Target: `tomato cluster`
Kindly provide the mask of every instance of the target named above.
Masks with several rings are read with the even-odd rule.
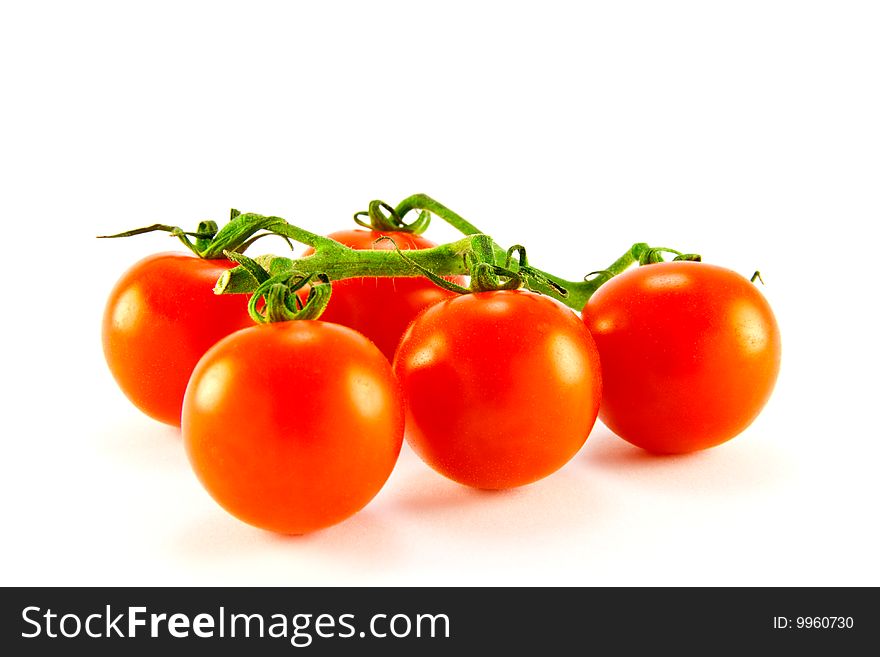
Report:
[[[631,269],[602,284],[579,315],[550,297],[520,289],[493,289],[458,295],[423,277],[354,278],[333,282],[333,294],[322,318],[253,325],[244,297],[213,295],[213,283],[233,262],[164,253],[139,262],[123,276],[112,292],[104,315],[103,342],[107,362],[120,387],[136,406],[155,419],[182,427],[186,451],[196,475],[216,501],[240,520],[275,532],[301,534],[334,524],[357,512],[378,493],[394,468],[404,435],[416,453],[436,471],[459,483],[488,490],[527,485],[560,469],[581,449],[598,416],[618,436],[653,453],[681,453],[714,446],[739,434],[756,418],[771,394],[780,364],[780,335],[771,309],[754,284],[729,270],[698,262],[661,262]],[[413,234],[354,229],[330,235],[354,249],[425,249],[434,245]]]

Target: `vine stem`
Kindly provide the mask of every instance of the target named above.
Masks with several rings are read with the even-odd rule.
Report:
[[[254,260],[272,277],[296,271],[302,274],[325,274],[330,281],[349,278],[387,276],[402,277],[422,276],[425,268],[439,276],[470,275],[469,262],[474,254],[484,252],[488,241],[499,262],[504,262],[507,252],[482,233],[471,233],[460,240],[428,249],[407,251],[404,258],[397,250],[356,250],[288,223],[277,217],[271,217],[270,231],[314,247],[315,253],[303,258],[293,259],[270,255],[259,256]],[[635,245],[592,280],[572,281],[533,269],[540,275],[536,278],[523,269],[522,276],[525,287],[557,299],[579,312],[595,291],[611,277],[620,273],[638,260],[649,245],[641,243]],[[246,268],[238,267],[223,273],[214,290],[216,294],[253,293],[261,283]],[[550,279],[563,289],[564,293],[540,280],[540,276]],[[477,230],[470,224],[462,219],[463,228]]]
[[[258,256],[254,260],[272,276],[295,271],[305,274],[324,273],[331,281],[347,278],[389,276],[401,277],[422,276],[421,271],[393,250],[355,250],[328,238],[318,236],[318,240],[302,241],[315,249],[314,254],[298,259],[292,259],[271,255]],[[468,273],[464,260],[464,254],[470,251],[472,238],[468,237],[458,241],[429,249],[408,251],[407,255],[411,261],[444,275],[460,275]],[[241,293],[252,293],[259,283],[246,269],[238,267],[224,272],[215,288],[216,294]],[[299,240],[303,230],[289,224],[287,226],[274,228],[280,234]]]
[[[415,194],[403,200],[395,209],[398,215],[402,218],[412,210],[423,210],[431,212],[445,221],[461,232],[465,235],[479,234],[483,232],[465,219],[453,211],[432,198],[425,194]]]
[[[531,268],[538,276],[542,276],[567,290],[568,296],[561,295],[549,285],[535,285],[541,293],[552,296],[576,310],[580,311],[592,295],[601,285],[612,277],[621,273],[631,265],[640,261],[644,254],[651,250],[648,244],[638,242],[594,279],[574,282],[534,267]],[[440,218],[465,235],[483,234],[481,230],[460,215],[426,194],[421,193],[412,195],[401,201],[395,209],[399,217],[403,217],[410,211],[417,210],[430,212]],[[492,241],[497,261],[503,262],[507,255],[507,251]]]

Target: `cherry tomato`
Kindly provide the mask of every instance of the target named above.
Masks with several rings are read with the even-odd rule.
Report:
[[[528,484],[549,475],[568,462],[583,445],[596,419],[602,389],[599,362],[594,342],[577,315],[551,299],[520,290],[468,294],[440,302],[423,312],[408,328],[395,355],[394,368],[403,389],[407,412],[407,439],[418,454],[435,470],[460,483],[486,489],[500,489]]]
[[[403,333],[409,324],[421,310],[455,294],[435,285],[424,277],[405,277],[373,278],[368,277],[346,279],[333,282],[333,292],[329,303],[321,317],[322,320],[344,325],[363,333],[375,343],[390,361]],[[349,247],[360,250],[394,250],[394,245],[386,240],[376,243],[378,239],[384,236],[390,237],[401,250],[421,249],[430,248],[437,245],[421,236],[404,232],[386,232],[354,229],[331,233],[329,237]],[[461,277],[449,277],[451,281],[463,285],[465,280]],[[308,248],[303,255],[309,255],[314,251]]]
[[[103,317],[102,333],[104,354],[111,371],[121,389],[137,407],[153,419],[180,427],[182,399],[191,373],[201,356],[219,339],[235,331],[254,324],[247,313],[247,296],[217,296],[211,292],[219,276],[235,264],[226,260],[209,260],[178,253],[165,253],[151,256],[139,261],[124,274],[111,292]]]
[[[297,320],[251,327],[224,338],[206,353],[195,369],[184,399],[183,434],[186,450],[196,474],[211,496],[232,515],[254,526],[281,533],[300,534],[332,525],[357,512],[373,498],[392,472],[403,440],[403,415],[398,386],[387,360],[367,338],[351,329],[321,321]]]
[[[601,359],[604,387],[600,418],[616,434],[635,445],[656,453],[683,453],[719,445],[743,431],[759,414],[772,392],[780,366],[781,347],[779,330],[770,306],[754,284],[729,269],[698,262],[664,262],[629,270],[602,285],[584,308],[583,318],[595,338]]]

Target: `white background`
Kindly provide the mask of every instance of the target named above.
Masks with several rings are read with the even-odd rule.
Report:
[[[880,209],[880,16],[875,2],[325,3],[4,3],[0,16],[0,203],[3,209],[2,474],[3,535],[0,580],[4,584],[278,584],[879,585],[877,524],[878,476],[877,222]],[[205,218],[224,220],[230,207],[280,216],[323,233],[350,226],[350,215],[376,197],[394,203],[415,192],[430,193],[506,244],[525,243],[535,264],[573,278],[606,265],[636,241],[678,247],[748,275],[760,268],[781,327],[785,354],[777,390],[765,412],[747,432],[720,448],[684,457],[650,458],[598,426],[580,454],[559,473],[528,488],[493,494],[465,489],[433,473],[406,449],[388,485],[364,511],[339,526],[304,537],[280,537],[242,525],[213,503],[190,472],[177,431],[151,421],[128,404],[106,369],[100,347],[100,316],[109,289],[129,263],[175,243],[163,235],[107,243],[92,236],[160,221],[190,227]],[[438,222],[430,234],[439,242],[454,236]],[[263,249],[283,250],[283,243],[264,241]]]

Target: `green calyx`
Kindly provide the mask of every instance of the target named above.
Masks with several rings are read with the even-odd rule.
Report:
[[[358,225],[380,232],[400,232],[418,235],[422,234],[429,227],[431,216],[427,210],[421,211],[416,220],[409,224],[405,223],[395,208],[379,200],[370,201],[368,212],[363,211],[355,213],[354,220]]]
[[[229,222],[220,229],[215,221],[208,220],[200,222],[195,232],[188,232],[179,227],[156,223],[152,225],[116,234],[99,236],[99,239],[127,237],[158,231],[164,231],[177,238],[195,255],[204,259],[218,259],[225,258],[224,252],[242,253],[257,240],[268,235],[275,234],[272,227],[288,223],[279,217],[268,217],[252,213],[241,213],[235,209],[231,209]],[[293,248],[289,240],[285,237],[291,249]]]
[[[248,307],[249,314],[256,323],[262,324],[298,320],[313,320],[319,318],[329,302],[331,291],[330,279],[323,273],[305,273],[294,271],[272,275],[255,260],[239,253],[226,252],[226,256],[235,262],[251,275],[257,284],[249,300]],[[306,285],[310,285],[308,297],[303,301],[299,293]],[[265,300],[262,309],[258,308],[260,300]]]
[[[640,266],[664,262],[663,253],[674,254],[673,261],[686,261],[701,262],[702,258],[700,254],[685,253],[666,247],[650,247],[642,252],[638,260]]]

